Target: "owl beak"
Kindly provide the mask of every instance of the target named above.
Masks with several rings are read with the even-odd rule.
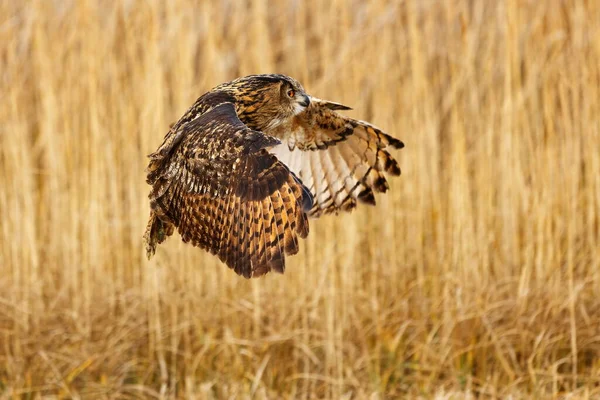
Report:
[[[310,97],[308,95],[304,95],[303,94],[302,99],[299,103],[300,105],[304,107],[308,107],[310,104]]]

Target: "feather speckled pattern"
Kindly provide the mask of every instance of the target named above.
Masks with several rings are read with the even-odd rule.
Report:
[[[216,255],[239,274],[248,277],[261,275],[271,270],[283,272],[285,256],[298,253],[298,236],[305,238],[308,233],[308,221],[303,207],[310,207],[311,196],[303,191],[301,183],[288,168],[264,149],[280,142],[276,139],[250,129],[239,120],[231,103],[222,103],[187,124],[180,140],[180,144],[170,157],[169,163],[158,173],[154,170],[150,179],[153,188],[150,195],[152,212],[151,219],[168,228],[162,233],[152,233],[152,222],[147,233],[149,245],[148,252],[153,254],[152,240],[155,234],[159,243],[173,231],[172,226],[176,227],[183,240],[205,249]]]
[[[157,245],[163,242],[177,230],[184,241],[211,252],[237,273],[247,278],[263,275],[271,270],[282,273],[285,268],[285,256],[299,252],[299,238],[305,238],[309,231],[308,217],[353,209],[358,201],[375,205],[374,192],[385,192],[389,187],[384,174],[399,175],[400,169],[388,149],[404,147],[401,142],[368,123],[351,119],[336,112],[349,109],[341,104],[310,97],[296,80],[283,75],[272,74],[249,76],[219,85],[199,98],[177,123],[173,124],[158,149],[149,156],[150,160],[147,170],[147,181],[152,187],[149,197],[151,213],[144,237],[148,259],[155,253]]]

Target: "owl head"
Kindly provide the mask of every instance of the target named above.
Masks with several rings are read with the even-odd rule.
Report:
[[[299,82],[288,76],[277,74],[269,74],[265,75],[253,75],[244,77],[214,88],[217,90],[229,92],[235,99],[236,110],[240,119],[249,127],[256,130],[267,131],[287,121],[296,115],[304,111],[310,104],[310,97]]]

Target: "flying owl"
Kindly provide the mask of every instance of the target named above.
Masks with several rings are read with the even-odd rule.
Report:
[[[341,115],[336,111],[349,110],[347,106],[308,95],[300,83],[287,75],[269,74],[247,76],[220,85],[201,96],[169,131],[160,147],[149,156],[150,160],[147,170],[147,182],[152,188],[149,196],[151,212],[144,238],[148,259],[154,254],[157,246],[177,229],[184,241],[209,251],[237,273],[247,278],[259,276],[272,270],[283,273],[285,266],[285,256],[298,253],[298,237],[305,238],[309,231],[308,218],[352,209],[360,202],[375,205],[374,192],[386,192],[389,187],[384,174],[400,175],[400,168],[387,149],[404,147],[403,143],[370,124]]]

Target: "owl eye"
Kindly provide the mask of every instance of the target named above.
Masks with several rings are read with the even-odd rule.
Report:
[[[291,89],[287,91],[287,95],[291,98],[293,98],[295,95],[295,91],[292,89]]]

